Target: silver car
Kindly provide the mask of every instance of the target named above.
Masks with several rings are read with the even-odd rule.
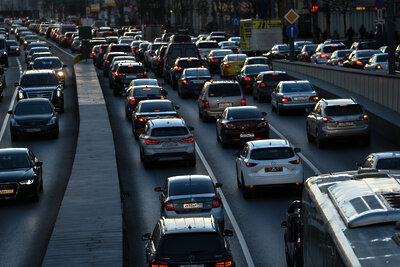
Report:
[[[223,185],[219,183],[214,183],[210,177],[205,175],[184,175],[180,176],[175,176],[167,178],[163,187],[157,187],[153,190],[160,192],[161,210],[161,216],[167,218],[198,217],[207,217],[212,215],[216,218],[222,230],[224,226],[224,212],[222,202],[218,193],[217,192],[217,188],[219,188]]]
[[[319,99],[316,92],[313,88],[309,81],[304,80],[302,81],[283,81],[279,83],[275,89],[271,94],[271,102],[272,110],[277,112],[279,116],[283,111],[291,109],[302,109],[309,113],[312,110]]]
[[[148,121],[142,133],[139,137],[140,153],[140,158],[144,163],[144,167],[146,168],[150,167],[151,163],[155,161],[184,160],[191,166],[194,166],[196,162],[195,151],[195,147],[193,135],[189,132],[194,128],[187,127],[183,119],[179,118],[173,118],[169,119],[154,119]]]
[[[368,115],[366,114],[361,105],[357,103],[354,99],[329,99],[331,100],[321,99],[316,105],[313,111],[308,116],[306,122],[306,128],[308,141],[311,142],[315,141],[318,148],[323,147],[326,141],[341,138],[352,138],[360,140],[367,146],[370,144],[370,131]]]
[[[372,153],[367,156],[362,163],[357,163],[358,167],[364,168],[385,169],[396,170],[400,170],[400,151],[388,151],[384,152]]]
[[[388,72],[388,64],[389,66],[388,59],[388,53],[377,53],[379,54],[375,54],[369,59],[368,63],[364,66],[365,71],[366,70],[381,72],[386,73]]]

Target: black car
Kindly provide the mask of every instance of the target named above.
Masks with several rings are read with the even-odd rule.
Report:
[[[131,114],[126,114],[127,118],[132,120],[132,132],[137,140],[145,126],[147,121],[151,119],[162,118],[179,118],[178,112],[176,110],[180,108],[173,105],[171,101],[166,99],[162,100],[145,100],[141,101]]]
[[[163,68],[165,56],[165,54],[167,47],[168,46],[164,45],[156,51],[157,56],[154,60],[151,65],[152,70],[155,74],[157,77],[161,77],[163,73]]]
[[[165,95],[166,93],[162,87],[158,86],[144,85],[142,85],[137,86],[132,86],[129,88],[125,102],[125,113],[128,114],[132,114],[132,113],[136,108],[136,107],[141,100],[154,99],[165,99]]]
[[[205,83],[209,81],[213,81],[213,80],[210,73],[208,69],[204,68],[189,68],[184,70],[182,76],[178,81],[178,95],[184,98],[184,97],[189,96],[198,96],[203,87]]]
[[[299,267],[303,266],[303,252],[302,250],[303,246],[302,242],[301,223],[301,203],[298,199],[289,206],[287,213],[287,221],[282,222],[281,225],[285,230],[284,236],[286,261],[288,266],[299,266]]]
[[[233,54],[233,51],[230,49],[214,49],[216,50],[211,50],[209,54],[207,55],[206,59],[208,67],[211,73],[219,73],[220,69],[219,70],[220,64],[221,64],[223,59],[226,55]]]
[[[4,148],[0,150],[0,199],[7,199],[28,198],[34,201],[38,201],[40,196],[40,192],[43,188],[42,171],[42,162],[27,148]]]
[[[108,77],[110,66],[111,63],[114,57],[119,56],[129,56],[129,54],[122,52],[109,52],[104,55],[103,66],[103,76]]]
[[[9,110],[8,113],[11,114],[10,127],[11,139],[14,141],[23,136],[32,135],[37,135],[41,136],[44,135],[49,136],[52,138],[57,138],[59,133],[59,128],[58,113],[56,112],[54,107],[48,99],[42,98],[37,98],[35,99],[25,99],[18,102],[14,110]]]
[[[10,55],[15,55],[19,56],[20,54],[20,48],[18,44],[15,40],[8,40],[6,41],[7,49],[7,53]]]
[[[280,81],[284,81],[291,80],[293,79],[287,75],[286,72],[282,71],[266,71],[260,73],[255,80],[253,84],[253,98],[261,102],[271,99],[271,93],[276,87]]]
[[[237,79],[244,93],[248,93],[252,92],[253,88],[253,83],[254,83],[257,76],[262,72],[266,71],[270,71],[270,66],[265,64],[254,64],[250,65],[244,65],[240,73],[237,77]]]
[[[178,81],[181,77],[183,70],[189,68],[202,68],[204,67],[202,62],[199,58],[187,57],[182,57],[177,59],[176,59],[175,63],[169,72],[170,74],[170,78],[169,80],[173,89],[177,89],[178,85]]]
[[[143,235],[143,239],[148,241],[146,248],[146,256],[147,266],[201,266],[205,267],[226,266],[235,266],[228,243],[224,236],[232,236],[233,232],[229,230],[222,231],[219,227],[215,219],[212,217],[182,218],[163,218],[158,221],[153,231],[153,234],[147,233]]]
[[[135,79],[146,78],[148,77],[146,71],[144,67],[141,63],[131,62],[120,62],[122,63],[118,63],[118,65],[115,71],[115,72],[110,79],[113,79],[113,89],[114,95],[121,95],[126,91],[125,88],[129,86],[130,82]]]

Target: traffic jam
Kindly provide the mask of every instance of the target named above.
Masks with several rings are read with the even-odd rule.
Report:
[[[274,38],[277,29],[266,29],[272,36],[268,41],[269,51],[263,54],[265,47],[251,47],[252,41],[220,31],[192,36],[184,29],[169,30],[159,25],[129,26],[119,28],[107,27],[91,27],[91,40],[80,40],[79,26],[71,23],[27,21],[17,20],[0,28],[0,78],[0,95],[13,84],[6,80],[6,69],[12,67],[11,58],[16,57],[26,60],[19,80],[14,82],[15,104],[7,113],[9,117],[8,128],[11,145],[23,142],[27,147],[0,148],[0,199],[17,200],[39,202],[46,179],[42,169],[45,164],[35,154],[29,144],[59,138],[63,113],[69,111],[65,106],[66,70],[70,68],[55,51],[54,47],[78,57],[87,41],[90,48],[90,60],[95,68],[109,109],[120,117],[113,127],[121,128],[135,148],[134,154],[147,174],[173,173],[177,167],[179,175],[165,176],[163,183],[151,189],[159,204],[151,208],[158,212],[160,218],[147,226],[148,231],[139,234],[144,241],[136,240],[145,251],[146,266],[244,266],[250,263],[238,260],[229,243],[237,233],[226,210],[228,190],[239,192],[235,201],[253,203],[274,200],[261,198],[277,188],[289,196],[289,205],[280,210],[279,241],[285,245],[275,249],[285,257],[278,265],[299,266],[312,266],[310,251],[303,247],[303,242],[307,242],[303,215],[306,209],[299,200],[311,195],[318,199],[319,195],[315,192],[319,176],[308,178],[322,173],[316,173],[302,152],[302,146],[313,147],[325,155],[344,157],[340,149],[359,150],[365,157],[356,159],[360,163],[351,170],[360,179],[377,176],[395,179],[384,170],[400,170],[400,153],[395,151],[375,151],[374,136],[368,113],[355,97],[331,98],[321,95],[317,87],[309,81],[296,79],[283,70],[274,68],[274,60],[289,60],[290,46],[280,42],[282,36]],[[378,47],[376,40],[362,40],[348,44],[347,40],[329,39],[317,44],[307,40],[294,42],[295,61],[384,73],[388,72],[388,59],[387,46]],[[200,165],[212,170],[219,162],[209,161],[204,165],[202,149],[233,155],[224,159],[233,173],[229,184],[215,179],[217,175],[196,171]],[[349,264],[336,246],[332,246],[337,265],[331,262],[313,266],[343,266]],[[325,188],[337,206],[342,204],[337,192]],[[281,122],[302,126],[302,130],[284,129]],[[366,207],[372,211],[372,203],[364,199]],[[301,142],[293,142],[290,137],[297,135]],[[200,144],[211,141],[212,148]],[[335,170],[323,167],[327,174]],[[235,214],[235,204],[228,206]],[[262,42],[263,36],[252,35]],[[240,224],[241,229],[253,226]],[[353,206],[360,213],[361,207]]]

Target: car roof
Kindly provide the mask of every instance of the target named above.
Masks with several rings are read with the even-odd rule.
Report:
[[[369,154],[372,155],[379,159],[390,158],[400,158],[400,151],[386,151],[384,152],[377,152]]]
[[[268,58],[263,56],[256,56],[252,57],[248,57],[246,60],[261,59],[267,59],[268,61]]]
[[[255,140],[246,142],[250,145],[251,150],[252,149],[262,148],[273,147],[291,147],[290,143],[287,140],[283,139],[264,139],[260,140]]]
[[[155,128],[160,127],[180,127],[185,126],[186,128],[186,125],[183,119],[179,118],[165,118],[161,119],[156,119],[150,120],[151,125]]]
[[[230,110],[235,110],[233,111],[240,110],[245,110],[254,109],[260,111],[261,114],[261,112],[258,108],[257,106],[231,106],[233,107],[228,107],[225,109]]]
[[[62,60],[58,57],[56,56],[51,56],[49,57],[40,57],[35,59],[35,61],[38,60],[45,60],[43,59],[48,60],[50,60],[48,59],[55,60],[56,59],[60,61]]]
[[[32,102],[42,102],[51,103],[49,99],[47,98],[28,98],[26,99],[21,99],[21,100],[17,102],[17,105],[21,103]]]
[[[216,232],[214,217],[190,217],[188,218],[163,218],[160,220],[161,224],[161,230],[163,235],[170,234],[196,233],[203,232]]]
[[[218,80],[220,81],[216,81],[206,82],[209,83],[210,85],[213,84],[237,84],[239,83],[235,80]]]
[[[330,100],[325,99],[321,100],[323,101],[329,106],[345,105],[354,104],[359,104],[352,99],[348,98],[343,98],[341,99],[328,99]]]
[[[145,84],[147,85],[138,85],[132,86],[132,90],[137,89],[150,88],[161,89],[163,88],[157,85],[151,85]]]
[[[27,153],[29,149],[27,148],[1,148],[0,151],[0,155],[6,155],[11,153],[14,154],[25,154]]]
[[[172,101],[168,99],[147,99],[149,100],[144,100],[140,101],[138,105],[143,105],[151,103],[171,103],[172,105]]]

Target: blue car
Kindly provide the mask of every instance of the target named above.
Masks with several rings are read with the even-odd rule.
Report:
[[[208,81],[212,81],[211,75],[208,69],[204,68],[189,68],[184,70],[182,76],[178,81],[178,92],[179,96],[183,97],[192,96],[198,96],[203,87],[204,83]]]

